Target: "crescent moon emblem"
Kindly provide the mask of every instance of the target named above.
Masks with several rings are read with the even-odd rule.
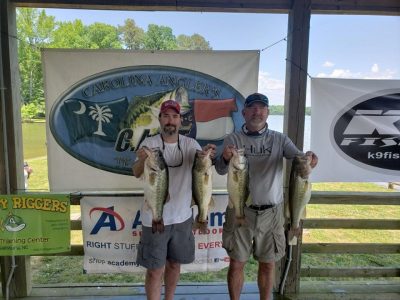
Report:
[[[80,109],[76,111],[73,112],[76,114],[80,114],[78,115],[85,113],[86,109],[86,108],[85,104],[81,101],[79,101],[80,105]]]

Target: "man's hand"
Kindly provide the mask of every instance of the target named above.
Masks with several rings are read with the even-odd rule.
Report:
[[[216,152],[216,145],[214,144],[207,144],[207,145],[203,147],[203,152],[206,152],[211,151],[210,154],[210,158],[213,159],[215,158]]]
[[[140,161],[144,161],[147,157],[148,156],[143,147],[142,147],[136,151],[136,155],[137,157]]]
[[[132,171],[134,176],[138,178],[140,178],[143,173],[144,169],[144,163],[148,155],[147,154],[143,147],[136,151],[136,155],[138,159],[139,160],[136,160],[132,167]]]
[[[317,156],[314,152],[310,151],[308,151],[304,154],[307,156],[311,156],[311,161],[310,165],[313,169],[317,164],[318,162],[318,158]]]
[[[222,156],[225,161],[225,162],[229,162],[233,155],[233,151],[236,151],[236,147],[233,145],[227,145],[224,149],[224,150],[222,154]]]

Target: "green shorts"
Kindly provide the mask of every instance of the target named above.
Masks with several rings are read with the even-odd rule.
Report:
[[[166,263],[167,260],[183,264],[188,264],[194,261],[195,255],[195,242],[192,229],[193,219],[190,218],[184,222],[178,224],[166,225],[163,233],[152,233],[152,228],[150,227],[142,226],[142,233],[138,247],[137,258],[136,262],[140,265],[148,269],[157,269],[163,267]]]
[[[252,253],[254,259],[260,262],[270,262],[280,260],[285,254],[286,243],[285,242],[284,226],[283,203],[276,206],[262,211],[255,211],[246,206],[244,211],[246,223],[243,225],[238,225],[234,214],[234,209],[227,207],[225,222],[223,226],[223,246],[226,250],[229,256],[237,261],[246,262]]]

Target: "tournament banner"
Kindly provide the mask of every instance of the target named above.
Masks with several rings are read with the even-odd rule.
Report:
[[[45,77],[49,185],[52,191],[63,192],[142,189],[142,184],[132,174],[132,166],[136,158],[135,152],[146,137],[158,134],[159,126],[158,116],[161,104],[166,100],[174,99],[181,104],[182,125],[180,133],[196,139],[201,146],[211,143],[216,144],[221,154],[223,139],[229,134],[240,129],[243,123],[242,111],[245,97],[257,90],[259,62],[259,51],[138,51],[116,50],[71,50],[45,49],[42,54]],[[226,176],[214,175],[213,189],[226,189]]]
[[[84,257],[84,273],[142,273],[146,270],[136,264],[137,249],[140,240],[141,230],[140,208],[143,200],[143,196],[123,197],[98,197],[88,196],[81,199],[81,209]],[[206,233],[200,233],[197,229],[193,231],[195,238],[195,260],[192,264],[182,265],[182,272],[195,272],[219,270],[228,266],[229,258],[222,246],[222,228],[227,201],[227,195],[214,195],[214,205],[210,210],[208,229]],[[197,206],[193,206],[193,216],[197,215]]]
[[[0,256],[33,255],[50,254],[70,251],[70,205],[69,196],[65,195],[39,194],[22,194],[18,195],[0,195]]]
[[[312,78],[311,83],[312,117],[311,132],[311,148],[319,157],[318,167],[314,170],[311,176],[313,181],[330,182],[385,182],[398,181],[400,177],[400,80],[371,80]]]

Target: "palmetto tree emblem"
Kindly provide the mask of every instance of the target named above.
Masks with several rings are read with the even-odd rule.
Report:
[[[89,116],[94,120],[98,122],[98,126],[97,130],[94,134],[103,136],[107,136],[106,135],[103,131],[102,126],[103,123],[110,123],[110,119],[114,118],[113,117],[111,110],[107,105],[103,106],[99,106],[98,104],[95,104],[95,106],[89,106],[90,112],[89,111]]]

